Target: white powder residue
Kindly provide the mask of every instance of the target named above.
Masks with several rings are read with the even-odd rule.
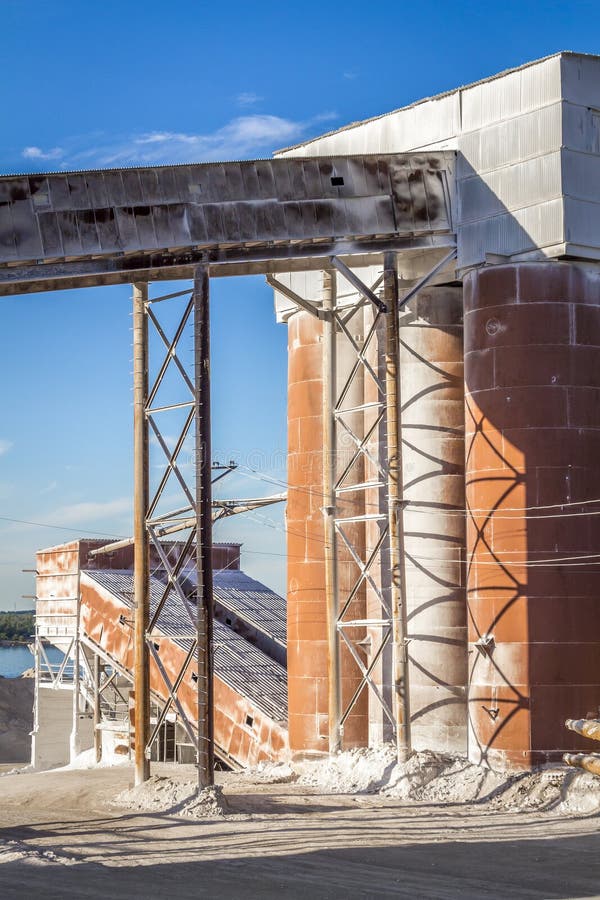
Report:
[[[57,854],[50,850],[40,850],[34,849],[23,843],[11,840],[11,841],[0,842],[0,865],[17,861],[35,865],[64,865],[69,866],[77,864],[77,859]]]
[[[149,780],[140,785],[121,792],[113,801],[116,805],[135,810],[162,813],[193,818],[209,818],[222,817],[226,810],[226,803],[222,795],[222,789],[218,786],[207,787],[198,793],[195,782],[177,781],[164,776],[152,776]]]
[[[350,750],[331,756],[294,760],[288,764],[262,764],[242,775],[255,783],[293,783],[306,786],[327,794],[375,794],[408,802],[449,803],[486,803],[494,808],[516,810],[551,809],[569,814],[600,812],[600,777],[564,766],[558,765],[527,772],[500,772],[472,763],[464,757],[427,751],[416,751],[406,763],[397,764],[395,748],[390,744],[379,748]]]

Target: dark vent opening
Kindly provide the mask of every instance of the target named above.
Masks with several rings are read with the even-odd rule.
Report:
[[[252,727],[254,719],[251,715],[246,715],[246,718],[245,723],[247,727]]]
[[[197,683],[198,681],[198,677],[197,673],[193,672],[192,671],[191,678],[192,681]]]
[[[344,178],[340,176],[332,176],[331,178],[331,182],[332,186],[343,186],[344,184]]]

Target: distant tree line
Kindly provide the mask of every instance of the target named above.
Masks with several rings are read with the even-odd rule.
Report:
[[[26,641],[31,638],[35,629],[33,612],[29,613],[0,612],[0,641]]]

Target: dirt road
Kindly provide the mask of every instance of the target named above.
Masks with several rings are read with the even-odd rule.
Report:
[[[133,813],[108,805],[114,796],[133,782],[130,768],[3,776],[0,780],[0,896],[3,900],[65,898],[133,898],[309,898],[462,898],[600,898],[600,819],[593,816],[567,817],[550,812],[521,813],[492,811],[484,806],[418,805],[366,796],[322,796],[293,784],[259,785],[239,776],[220,776],[230,812],[222,819],[186,820],[163,814]]]

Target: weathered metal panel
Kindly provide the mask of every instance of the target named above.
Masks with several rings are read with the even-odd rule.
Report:
[[[153,269],[172,266],[177,248],[180,262],[193,264],[184,251],[212,251],[222,245],[244,248],[243,258],[253,258],[253,245],[289,244],[293,239],[306,245],[306,255],[318,255],[312,247],[315,240],[363,239],[371,242],[383,236],[396,240],[409,239],[416,234],[448,234],[451,230],[451,211],[448,204],[453,164],[453,155],[431,153],[419,155],[321,158],[214,164],[30,176],[6,176],[0,179],[0,189],[5,200],[0,200],[0,283],[33,282],[32,276],[16,268],[6,269],[7,262],[36,263],[36,282],[44,278],[44,263],[64,259],[75,276],[95,271],[92,264],[83,272],[74,264],[97,257],[108,259],[115,272],[127,266],[121,254],[152,254]],[[415,209],[400,200],[390,186],[402,176],[419,192]],[[48,269],[49,278],[56,278],[56,268]]]

